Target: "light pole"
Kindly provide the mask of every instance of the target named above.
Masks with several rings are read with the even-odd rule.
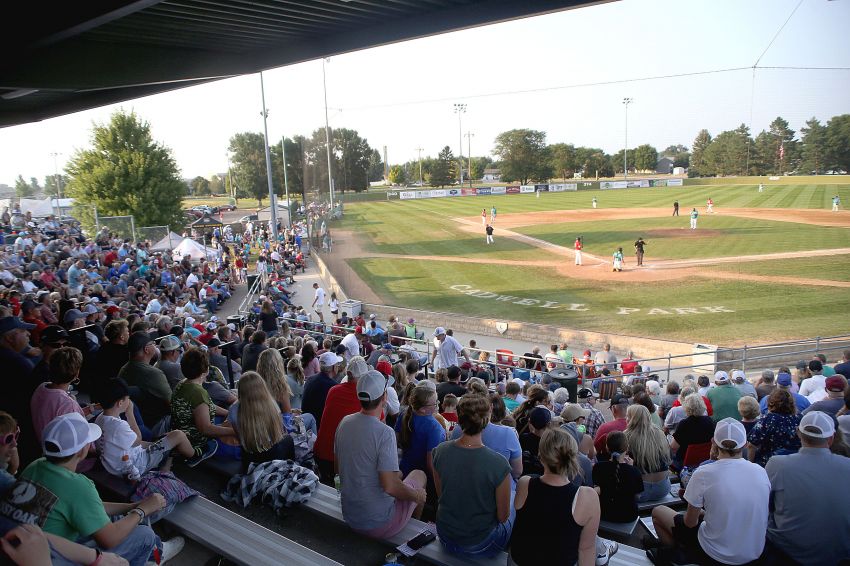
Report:
[[[627,180],[627,164],[628,130],[628,106],[634,99],[627,97],[622,100],[625,107],[625,133],[624,156],[624,180]]]
[[[327,95],[325,64],[328,60],[327,58],[323,58],[322,62],[323,80],[324,102],[326,127],[325,125],[326,135],[327,159],[329,190],[329,195],[332,209],[334,204],[334,184],[331,165],[331,157],[330,134],[328,114]]]
[[[291,218],[291,205],[289,197],[288,183],[287,170],[287,165],[285,151],[285,136],[283,136],[281,142],[282,158],[283,164],[283,168],[285,191],[285,195],[287,206],[287,224],[290,229],[292,227]]]
[[[465,135],[468,141],[468,177],[470,185],[470,189],[472,186],[471,163],[471,138],[474,137],[474,134],[468,131]]]
[[[459,173],[459,185],[463,185],[463,178],[462,141],[462,122],[461,115],[466,112],[467,104],[463,103],[454,103],[454,112],[458,115],[459,135],[459,143],[460,153],[458,159]]]
[[[422,171],[422,164],[421,153],[423,149],[423,148],[419,147],[415,149],[418,151],[419,173],[419,184],[420,188],[423,184]]]
[[[268,192],[269,192],[271,229],[273,239],[276,245],[278,240],[276,207],[273,184],[270,151],[268,137],[267,122],[268,110],[265,105],[263,74],[260,71],[262,106],[263,110],[261,113],[264,123],[264,144],[267,174]]]
[[[57,157],[63,154],[59,152],[51,152],[49,156],[53,157],[54,163],[54,168],[55,174],[54,178],[56,183],[57,189],[57,196],[60,200],[62,197],[62,190],[61,179],[58,173]]]

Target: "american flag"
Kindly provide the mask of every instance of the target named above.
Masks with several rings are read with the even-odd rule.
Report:
[[[780,160],[784,159],[785,152],[784,147],[784,142],[781,142],[779,150],[779,156]]]

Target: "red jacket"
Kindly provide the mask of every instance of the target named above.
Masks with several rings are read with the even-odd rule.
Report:
[[[356,388],[356,383],[346,382],[332,387],[329,391],[326,399],[314,448],[314,453],[317,459],[334,462],[334,442],[336,431],[341,421],[345,416],[361,411],[361,405],[357,397]]]

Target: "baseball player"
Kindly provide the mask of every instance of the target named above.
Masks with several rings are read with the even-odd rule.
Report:
[[[486,209],[484,208],[483,207],[481,216],[482,220],[482,224],[486,229],[487,224],[487,220]]]
[[[496,207],[492,205],[490,213],[491,222],[491,224],[495,224],[496,217],[497,213]]]
[[[574,242],[575,258],[575,265],[580,266],[582,265],[582,251],[583,245],[581,236],[578,236]]]
[[[593,209],[597,209],[597,201],[596,197],[593,197],[592,202],[592,207]]]
[[[761,193],[763,192],[764,186],[761,182],[759,185],[758,192]]]
[[[536,198],[538,198],[539,199],[541,191],[538,189],[536,189]]]
[[[672,216],[679,216],[679,203],[678,201],[674,201],[673,206],[673,212]]]
[[[838,195],[834,195],[832,199],[832,211],[835,212],[839,211],[840,201],[840,199]]]
[[[613,253],[613,267],[612,271],[617,272],[621,272],[623,267],[624,259],[622,248],[623,247],[619,247],[618,250]]]
[[[640,237],[635,241],[634,245],[638,267],[643,265],[644,249],[646,242]]]
[[[707,213],[713,213],[713,200],[709,197],[707,201]]]
[[[489,244],[494,243],[493,238],[493,226],[488,224],[485,229],[486,235],[486,243]]]
[[[693,208],[691,213],[690,214],[690,229],[695,230],[697,226],[697,221],[699,214],[696,208]]]

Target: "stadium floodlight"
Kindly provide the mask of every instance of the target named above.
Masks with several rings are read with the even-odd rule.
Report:
[[[462,145],[462,124],[461,115],[466,112],[467,107],[467,103],[454,103],[454,112],[458,115],[459,133],[459,154],[458,158],[459,178],[459,185],[463,185],[463,168]]]
[[[629,97],[625,97],[622,102],[625,107],[625,132],[624,155],[624,180],[627,180],[627,169],[628,135],[628,105],[633,102],[633,99]]]

